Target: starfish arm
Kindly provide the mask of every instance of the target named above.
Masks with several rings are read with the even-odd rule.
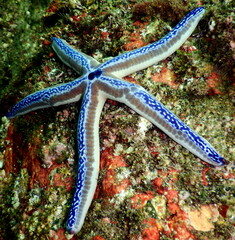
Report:
[[[197,134],[187,126],[177,117],[165,107],[143,88],[135,84],[131,83],[126,88],[127,83],[124,81],[112,78],[107,76],[102,78],[103,85],[106,82],[106,89],[111,88],[112,90],[110,95],[108,92],[106,97],[125,103],[128,106],[147,119],[167,134],[167,135],[190,151],[204,161],[209,163],[215,166],[221,166],[226,164],[227,162],[211,145],[207,140]]]
[[[91,70],[91,68],[93,68],[100,64],[100,63],[93,58],[89,56],[70,46],[65,40],[54,37],[52,39],[52,47],[58,56],[65,64],[73,69],[80,74],[82,72],[92,71]]]
[[[6,116],[9,118],[13,118],[17,116],[22,115],[31,111],[54,106],[57,106],[74,102],[80,100],[81,97],[84,89],[86,85],[85,81],[87,77],[83,77],[75,80],[71,82],[44,89],[34,93],[26,97],[16,104],[10,111]]]
[[[99,67],[105,73],[111,73],[118,77],[122,77],[143,69],[148,67],[168,57],[180,47],[187,39],[192,33],[196,27],[199,21],[202,17],[205,11],[203,7],[200,7],[193,10],[187,15],[164,37],[158,41],[143,47],[130,52],[125,53],[114,58],[106,62]]]
[[[93,198],[97,183],[98,176],[99,170],[100,152],[99,145],[99,120],[102,109],[106,99],[102,93],[99,89],[98,83],[96,82],[89,82],[89,84],[84,95],[79,117],[78,126],[78,146],[79,157],[78,170],[78,174],[76,182],[76,188],[67,223],[67,228],[70,233],[75,234],[81,230],[86,215],[89,207]]]
[[[226,160],[213,148],[209,142],[202,137],[197,134],[186,125],[177,117],[165,107],[151,95],[143,89],[137,88],[133,91],[126,95],[125,103],[134,110],[141,115],[150,121],[158,127],[174,140],[183,146],[204,161],[209,163],[215,166],[221,166],[226,164]]]

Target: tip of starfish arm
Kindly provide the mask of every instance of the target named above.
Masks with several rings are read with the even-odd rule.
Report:
[[[12,111],[9,111],[6,115],[7,118],[10,119],[15,117],[15,114],[12,113]]]
[[[51,38],[52,42],[59,40],[57,39],[59,38],[54,37]]]
[[[219,160],[220,160],[221,165],[220,166],[228,165],[229,163],[230,162],[225,159],[221,157]]]

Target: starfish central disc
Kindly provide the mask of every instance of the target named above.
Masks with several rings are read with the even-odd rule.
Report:
[[[99,69],[95,70],[95,71],[88,74],[88,78],[89,80],[93,80],[95,78],[99,78],[101,76],[102,72],[100,69]]]

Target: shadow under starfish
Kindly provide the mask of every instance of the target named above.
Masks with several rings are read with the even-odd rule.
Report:
[[[79,154],[78,175],[76,183],[76,189],[67,224],[67,228],[69,232],[75,234],[81,229],[96,188],[99,170],[99,139],[98,133],[99,129],[99,120],[102,109],[106,100],[111,99],[124,103],[158,127],[174,140],[186,148],[204,161],[216,166],[223,166],[228,162],[203,138],[198,135],[193,131],[145,90],[140,86],[123,80],[122,77],[137,71],[148,67],[166,58],[179,48],[192,33],[205,12],[204,8],[200,7],[190,12],[175,28],[159,41],[127,53],[118,56],[102,64],[97,61],[93,58],[71,47],[63,40],[53,37],[53,42],[52,47],[62,61],[67,65],[79,73],[82,71],[83,75],[74,81],[42,90],[28,96],[15,105],[7,115],[9,119],[38,109],[62,105],[78,101],[83,97],[81,109],[78,122],[78,147]]]

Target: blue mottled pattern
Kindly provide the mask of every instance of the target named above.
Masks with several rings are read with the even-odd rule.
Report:
[[[211,145],[208,141],[201,137],[193,131],[186,125],[177,117],[165,107],[153,96],[147,92],[141,87],[135,84],[118,80],[119,79],[110,78],[107,76],[101,76],[101,81],[107,83],[111,87],[115,85],[117,89],[122,90],[129,90],[124,92],[125,96],[119,96],[123,99],[119,99],[115,98],[119,101],[124,103],[133,108],[133,104],[129,104],[128,95],[135,99],[136,104],[139,100],[139,105],[141,104],[146,107],[148,107],[156,115],[155,119],[159,117],[157,124],[150,119],[148,119],[164,131],[169,135],[177,142],[183,145],[181,141],[185,141],[188,145],[193,146],[197,149],[198,154],[194,152],[193,153],[202,159],[202,155],[204,155],[203,160],[212,163],[210,164],[223,165],[227,162],[216,151]],[[175,134],[170,134],[167,130],[173,132]],[[134,109],[140,114],[142,114],[141,111],[139,113],[138,109]],[[166,129],[166,124],[169,124],[168,129]],[[113,98],[110,95],[109,98]]]
[[[113,70],[113,67],[119,64],[123,63],[127,64],[128,61],[132,61],[132,59],[135,59],[135,62],[138,57],[140,57],[142,61],[146,60],[142,57],[149,54],[157,55],[161,55],[161,51],[165,51],[170,47],[171,41],[177,36],[181,37],[180,36],[181,32],[185,31],[190,28],[190,26],[195,19],[197,19],[198,16],[202,16],[205,10],[203,7],[198,7],[200,8],[197,8],[192,11],[179,22],[171,31],[160,40],[158,41],[130,52],[125,53],[118,56],[106,62],[100,66],[100,69],[104,71],[105,72],[109,72],[109,69]]]
[[[79,158],[78,173],[76,181],[76,189],[74,195],[73,201],[71,206],[69,216],[68,215],[67,228],[69,232],[73,232],[73,227],[76,221],[76,219],[80,213],[78,209],[82,210],[82,209],[78,207],[80,206],[82,197],[82,193],[85,186],[84,185],[84,181],[87,169],[86,170],[86,165],[85,165],[87,161],[86,154],[87,148],[86,150],[85,131],[85,119],[87,114],[86,110],[90,100],[90,93],[86,93],[83,98],[82,106],[81,107],[79,116],[78,133],[78,146]]]
[[[221,166],[226,164],[226,160],[202,137],[197,134],[186,125],[144,89],[136,84],[122,80],[121,77],[155,63],[167,57],[181,46],[195,28],[204,13],[204,8],[200,7],[192,11],[171,31],[162,39],[159,41],[144,47],[116,57],[100,65],[95,59],[75,50],[63,40],[54,37],[52,47],[63,62],[76,71],[84,73],[81,77],[69,83],[49,88],[32,94],[22,100],[14,106],[6,117],[11,118],[35,110],[52,106],[56,106],[73,102],[80,100],[83,94],[83,99],[78,122],[78,150],[79,154],[78,173],[76,184],[76,188],[67,224],[67,228],[69,232],[75,234],[81,230],[86,214],[93,198],[97,182],[99,167],[99,118],[106,99],[113,99],[122,102],[150,121],[162,130],[177,142],[186,148],[201,159],[215,166]]]
[[[65,64],[72,68],[79,73],[89,71],[90,73],[92,67],[97,66],[95,65],[99,64],[98,62],[85,54],[78,51],[73,48],[67,44],[64,40],[53,37],[52,40],[53,41],[52,46],[54,50],[61,59],[62,61],[62,58],[65,63]]]
[[[71,92],[75,89],[80,87],[81,83],[83,83],[86,78],[87,77],[83,77],[75,80],[71,82],[52,87],[39,91],[28,96],[16,104],[6,116],[9,118],[13,118],[31,111],[44,108],[51,107],[55,105],[57,106],[60,105],[65,104],[64,102],[54,101],[53,100],[56,96],[60,96],[66,93]],[[79,100],[78,98],[77,101]]]
[[[172,138],[176,141],[178,142],[182,140],[187,141],[188,141],[187,145],[188,144],[192,146],[194,144],[200,148],[201,152],[197,150],[201,154],[205,154],[210,160],[218,165],[222,165],[226,164],[226,162],[223,157],[222,158],[211,145],[208,141],[201,137],[193,131],[178,118],[152,96],[148,93],[145,91],[141,90],[135,92],[134,95],[138,99],[145,105],[155,112],[157,112],[159,115],[163,120],[163,122],[167,122],[172,128],[174,132],[173,136]],[[162,129],[161,125],[159,127]]]

